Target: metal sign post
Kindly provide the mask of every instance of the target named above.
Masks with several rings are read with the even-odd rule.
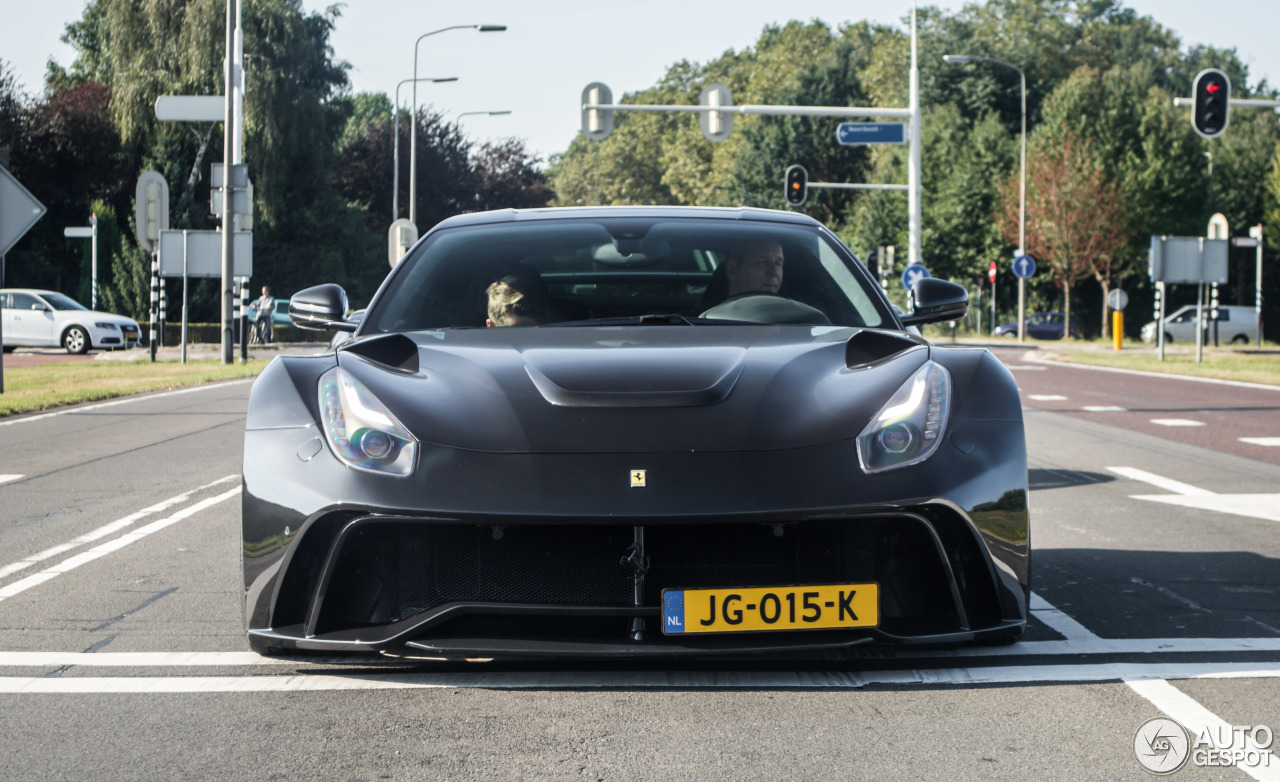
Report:
[[[86,238],[91,240],[91,310],[96,310],[97,306],[97,221],[96,214],[91,214],[90,225],[64,228],[64,238]]]
[[[1018,337],[1019,343],[1023,343],[1025,339],[1026,316],[1025,311],[1025,292],[1026,280],[1036,272],[1036,262],[1031,256],[1024,253],[1022,249],[1017,249],[1014,254],[1014,260],[1012,264],[1012,269],[1019,282],[1018,289]],[[1069,332],[1069,324],[1065,327],[1064,335]]]
[[[1263,236],[1263,225],[1259,224],[1249,229],[1249,235],[1256,243],[1256,279],[1255,314],[1257,329],[1257,346],[1261,348],[1263,337],[1262,308],[1263,299],[1262,286]]]

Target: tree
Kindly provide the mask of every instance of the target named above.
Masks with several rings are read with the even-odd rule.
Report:
[[[1105,287],[1110,275],[1110,264],[1122,252],[1128,233],[1121,189],[1106,177],[1087,141],[1065,127],[1057,139],[1041,133],[1028,156],[1026,229],[1026,250],[1047,264],[1064,297],[1065,323],[1070,324],[1072,286],[1092,273]],[[1019,186],[1017,177],[1011,177],[1002,190],[1002,209],[997,218],[1008,242],[1016,242],[1018,234]]]
[[[475,207],[481,210],[505,208],[538,208],[546,206],[555,195],[548,185],[546,178],[535,166],[537,160],[529,155],[522,141],[514,138],[503,141],[483,144],[477,153],[472,156],[474,178],[477,182]]]

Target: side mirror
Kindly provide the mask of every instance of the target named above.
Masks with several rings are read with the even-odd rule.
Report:
[[[40,302],[36,302],[31,305],[31,309],[35,311],[42,311],[40,312],[50,311],[50,308],[46,305]]]
[[[348,301],[344,289],[335,284],[324,284],[306,289],[295,294],[290,298],[288,310],[293,324],[303,328],[319,330],[355,331],[357,324],[346,320]]]
[[[961,318],[968,313],[968,293],[962,286],[944,280],[933,278],[923,278],[916,281],[909,296],[911,312],[900,319],[905,326],[951,321]]]

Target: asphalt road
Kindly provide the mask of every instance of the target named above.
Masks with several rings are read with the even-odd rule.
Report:
[[[1001,351],[1023,388],[1029,441],[1036,602],[1029,634],[1013,647],[866,654],[847,662],[644,665],[425,664],[389,670],[257,657],[247,651],[240,624],[238,472],[247,381],[0,421],[0,779],[636,779],[1148,779],[1133,752],[1135,733],[1148,719],[1170,715],[1192,726],[1261,725],[1280,731],[1280,470],[1272,448],[1241,443],[1238,436],[1280,436],[1279,393],[1026,363],[1019,351]],[[1173,779],[1280,779],[1280,760],[1267,769],[1183,767]],[[1204,420],[1205,427],[1151,425],[1157,417]]]

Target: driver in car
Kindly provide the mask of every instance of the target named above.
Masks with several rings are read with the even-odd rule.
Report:
[[[781,245],[776,239],[768,239],[757,242],[742,243],[731,248],[726,258],[726,277],[728,284],[728,297],[753,292],[778,293],[782,282],[784,258]]]

